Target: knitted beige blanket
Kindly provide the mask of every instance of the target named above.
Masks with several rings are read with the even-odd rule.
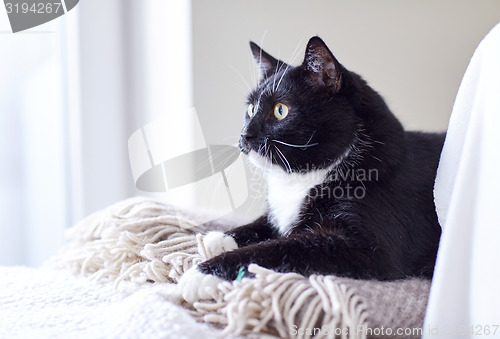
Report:
[[[293,273],[277,273],[252,264],[248,270],[256,274],[256,278],[231,283],[224,282],[211,292],[212,299],[196,302],[192,305],[179,299],[179,304],[187,308],[198,321],[209,323],[223,329],[222,334],[241,335],[252,335],[287,338],[292,337],[308,338],[312,337],[339,338],[415,338],[421,336],[430,283],[426,280],[412,279],[390,282],[364,281],[328,276],[313,275],[307,278]],[[130,281],[140,284],[176,283],[184,272],[195,264],[207,259],[207,253],[204,249],[202,232],[212,229],[227,229],[230,223],[198,226],[196,213],[179,213],[171,206],[146,198],[133,198],[121,202],[88,217],[68,231],[69,242],[59,254],[47,263],[48,267],[69,269],[77,273],[98,280],[113,280],[117,286],[122,281]]]

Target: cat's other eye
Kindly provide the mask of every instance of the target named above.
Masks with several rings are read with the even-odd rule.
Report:
[[[274,108],[274,116],[279,120],[281,120],[285,118],[288,114],[288,108],[285,104],[279,103],[277,103]]]
[[[249,104],[247,109],[247,113],[249,117],[252,117],[254,114],[254,106],[253,104]]]

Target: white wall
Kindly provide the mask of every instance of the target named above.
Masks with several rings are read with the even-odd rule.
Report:
[[[252,86],[253,60],[249,52],[248,41],[253,40],[273,55],[289,62],[295,49],[299,52],[294,64],[302,62],[305,45],[311,36],[318,35],[325,40],[341,63],[362,75],[377,90],[383,94],[392,110],[402,121],[407,128],[434,131],[445,129],[462,75],[475,48],[481,39],[500,19],[500,0],[469,1],[445,0],[438,1],[426,0],[401,1],[393,0],[366,1],[356,0],[333,1],[327,0],[306,1],[274,0],[239,1],[221,0],[207,1],[193,0],[194,95],[196,108],[204,124],[211,125],[206,134],[211,143],[236,141],[241,127],[245,107],[243,103],[248,92],[246,82]]]

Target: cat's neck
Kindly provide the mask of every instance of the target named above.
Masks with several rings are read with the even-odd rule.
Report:
[[[269,217],[271,223],[278,229],[281,234],[287,234],[300,220],[306,198],[314,188],[328,180],[329,174],[335,166],[333,165],[327,168],[312,170],[307,172],[301,173],[294,172],[290,173],[286,172],[278,166],[274,166],[266,171],[267,189],[267,198]]]

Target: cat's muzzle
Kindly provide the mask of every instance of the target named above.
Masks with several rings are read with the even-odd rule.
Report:
[[[250,142],[251,141],[253,137],[245,133],[242,133],[239,140],[239,147],[242,152],[246,154],[248,154],[252,148]]]

